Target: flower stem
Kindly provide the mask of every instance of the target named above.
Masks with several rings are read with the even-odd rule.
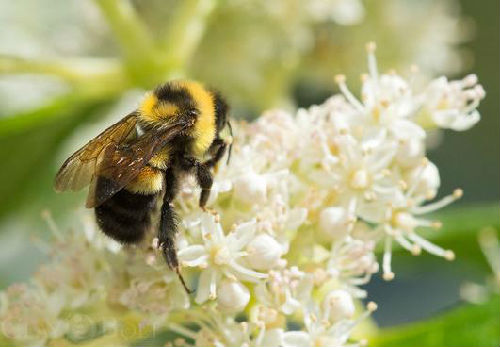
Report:
[[[204,34],[208,19],[215,9],[217,4],[216,0],[185,0],[180,2],[172,21],[167,30],[161,49],[165,56],[169,66],[174,72],[182,71],[189,59],[195,51]]]
[[[148,87],[156,82],[152,80],[159,70],[162,70],[157,58],[157,50],[153,39],[147,28],[141,20],[132,5],[128,0],[95,0],[119,43],[123,52],[128,73],[133,81],[141,86]]]
[[[87,57],[79,58],[63,58],[48,60],[25,58],[7,55],[0,55],[0,74],[34,73],[37,74],[50,74],[61,78],[70,83],[76,84],[85,80],[89,80],[103,75],[116,77],[122,73],[122,68],[120,63],[117,59],[109,58],[91,58]]]

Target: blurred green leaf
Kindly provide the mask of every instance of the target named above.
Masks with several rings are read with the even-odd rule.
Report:
[[[457,258],[464,259],[482,265],[487,265],[486,261],[478,243],[478,232],[486,227],[492,227],[496,229],[498,234],[500,227],[500,207],[498,203],[493,203],[495,204],[458,207],[444,211],[440,214],[436,214],[434,219],[442,221],[443,225],[442,229],[438,231],[426,231],[424,236],[446,249],[452,249],[455,253]]]
[[[371,342],[371,346],[389,347],[393,346],[402,347],[406,346],[433,347],[442,347],[446,346],[459,347],[467,347],[471,346],[484,347],[490,346],[493,347],[499,346],[500,342],[500,296],[495,296],[483,305],[476,305],[468,304],[443,314],[436,318],[431,319],[425,322],[414,323],[398,327],[383,329],[380,332]]]
[[[74,130],[78,125],[99,115],[114,100],[107,98],[90,100],[82,96],[71,94],[60,98],[41,108],[6,118],[0,120],[0,156],[2,160],[2,169],[0,173],[0,179],[3,183],[0,187],[0,194],[3,198],[0,202],[0,219],[20,205],[30,199],[38,200],[40,190],[47,190],[47,185],[53,186],[46,178],[54,174],[54,161],[57,148]]]
[[[429,231],[429,235],[433,234],[432,238],[438,240],[454,239],[457,237],[469,237],[470,232],[486,226],[500,227],[500,206],[497,202],[493,204],[463,206],[445,209],[442,212],[431,215],[430,219],[440,220],[443,224],[443,228],[439,232]]]

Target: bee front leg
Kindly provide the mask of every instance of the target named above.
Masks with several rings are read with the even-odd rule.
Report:
[[[204,163],[199,163],[197,166],[197,170],[196,174],[198,183],[201,187],[201,191],[199,205],[201,208],[205,208],[207,202],[210,194],[213,183],[213,176],[210,170],[210,167]]]
[[[228,145],[224,140],[220,139],[215,139],[211,146],[213,149],[214,153],[213,157],[204,162],[204,164],[210,168],[211,168],[215,167],[220,160],[221,160],[225,153]]]
[[[187,293],[192,292],[187,286],[180,271],[175,240],[177,229],[178,218],[171,204],[177,193],[178,187],[178,181],[174,171],[171,169],[167,169],[165,173],[164,184],[165,182],[165,192],[161,212],[160,225],[158,237],[159,242],[159,246],[162,251],[163,255],[168,266],[171,270],[176,272],[183,286]]]
[[[181,161],[181,166],[184,170],[189,171],[193,170],[197,180],[197,182],[201,189],[200,199],[199,202],[199,206],[204,209],[208,200],[213,182],[213,176],[211,170],[210,171],[211,166],[207,162],[201,163],[198,159],[190,157],[184,157]]]

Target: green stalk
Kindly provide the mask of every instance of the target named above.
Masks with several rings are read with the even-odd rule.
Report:
[[[208,19],[215,9],[217,4],[217,0],[182,0],[179,4],[177,9],[167,30],[163,44],[162,49],[169,67],[171,71],[179,73],[184,69],[189,59],[194,53],[200,42],[204,34]]]
[[[102,76],[117,76],[123,73],[121,64],[117,59],[107,58],[62,58],[47,60],[28,58],[24,58],[7,55],[0,55],[0,74],[20,74],[24,73],[45,74],[53,75],[61,78],[72,84],[76,84]]]
[[[141,20],[132,5],[128,0],[95,0],[122,49],[128,73],[134,83],[144,87],[149,87],[156,82],[154,76],[163,69],[157,58],[158,53],[153,39],[147,28]]]

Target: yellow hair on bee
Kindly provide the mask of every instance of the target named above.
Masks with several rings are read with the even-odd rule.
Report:
[[[177,105],[171,103],[165,102],[160,102],[157,97],[154,93],[151,92],[146,94],[146,95],[139,107],[141,117],[144,121],[152,123],[160,121],[164,121],[170,117],[176,115],[179,110]]]
[[[169,158],[170,154],[170,148],[166,147],[165,147],[151,158],[148,164],[156,168],[164,170],[168,167]]]
[[[126,187],[127,190],[133,193],[147,194],[151,194],[156,193],[162,190],[163,182],[163,176],[162,172],[158,169],[147,166],[144,166],[139,173]]]
[[[216,127],[215,124],[215,106],[213,94],[209,91],[200,83],[192,81],[178,81],[179,86],[184,87],[189,93],[199,109],[200,113],[193,129],[193,136],[195,139],[192,150],[193,154],[201,157],[209,147],[215,136]]]

